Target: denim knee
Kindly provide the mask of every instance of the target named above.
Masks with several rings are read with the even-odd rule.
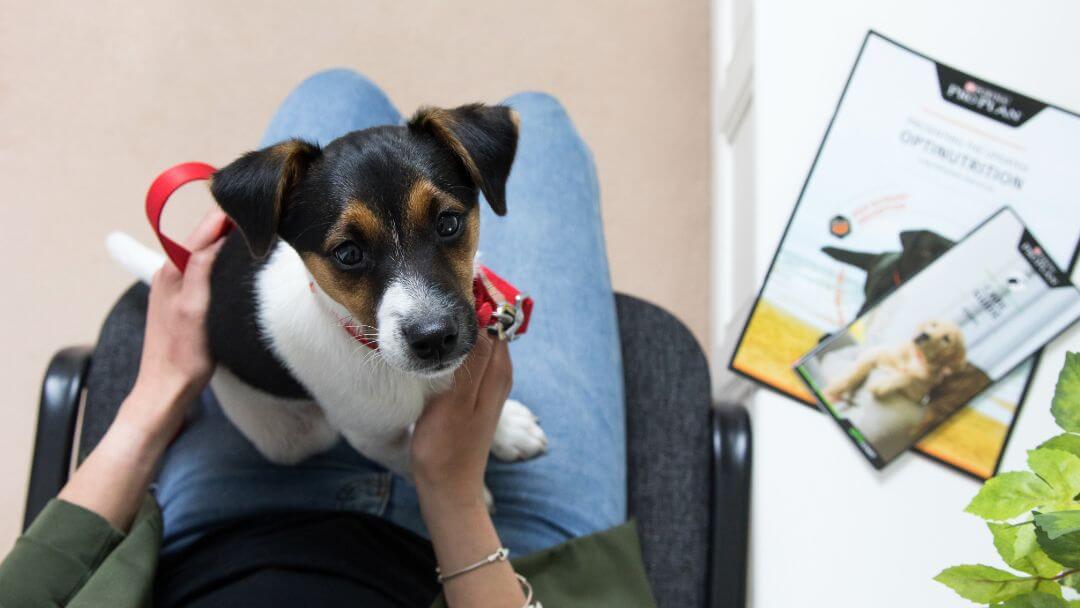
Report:
[[[298,92],[312,88],[321,90],[327,88],[339,91],[347,91],[351,89],[362,90],[376,90],[382,92],[372,81],[355,70],[348,68],[339,67],[322,70],[311,75],[302,81],[293,92]]]
[[[525,91],[513,95],[505,99],[502,103],[512,107],[521,113],[536,112],[557,115],[569,119],[566,110],[560,101],[550,93],[535,91]]]

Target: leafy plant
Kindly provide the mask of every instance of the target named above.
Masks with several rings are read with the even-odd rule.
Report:
[[[1068,353],[1056,386],[1051,408],[1055,421],[1065,432],[1050,439],[1028,453],[1027,463],[1030,470],[1001,473],[988,480],[965,510],[986,520],[994,545],[1005,564],[1019,573],[984,565],[963,565],[946,568],[933,579],[948,586],[964,598],[996,608],[1079,608],[1080,600],[1067,601],[1063,596],[1063,587],[1080,590],[1080,439],[1080,353]]]

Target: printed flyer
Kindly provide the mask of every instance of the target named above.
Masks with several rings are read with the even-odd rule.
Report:
[[[845,329],[832,335],[797,364],[794,369],[830,415],[874,466],[882,468],[1077,320],[1080,316],[1080,292],[1046,254],[1041,245],[1011,209],[1005,207],[933,263],[876,304]]]
[[[1008,205],[1022,218],[1052,261],[1071,272],[1076,262],[1080,223],[1076,221],[1080,176],[1074,161],[1080,157],[1080,116],[1020,94],[930,59],[874,32],[869,31],[729,366],[733,371],[812,406],[817,400],[792,369],[795,363],[931,263],[1000,208]],[[984,479],[994,475],[1032,374],[1037,354],[996,382],[917,444],[918,451],[973,476]]]

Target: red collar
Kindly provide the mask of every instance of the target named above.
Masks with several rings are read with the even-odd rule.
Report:
[[[894,268],[892,274],[892,279],[895,287],[899,287],[902,282],[901,277],[897,268]]]

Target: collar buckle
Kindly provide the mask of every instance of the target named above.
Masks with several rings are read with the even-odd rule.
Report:
[[[497,336],[500,341],[512,341],[518,338],[517,332],[525,322],[526,316],[522,304],[528,295],[523,292],[516,295],[513,303],[506,302],[499,305],[492,317],[492,322],[488,329],[490,333]]]

